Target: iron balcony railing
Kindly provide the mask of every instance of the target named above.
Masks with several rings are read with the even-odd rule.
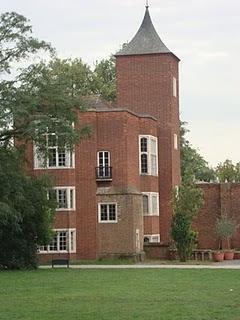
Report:
[[[112,179],[112,167],[108,166],[99,166],[101,167],[96,167],[96,180],[99,181],[111,181]]]

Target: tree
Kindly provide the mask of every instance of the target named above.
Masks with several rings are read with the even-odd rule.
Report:
[[[196,242],[197,238],[197,234],[192,228],[192,223],[194,218],[197,214],[203,202],[203,197],[202,192],[189,178],[184,181],[174,193],[173,202],[173,208],[174,212],[172,224],[171,234],[174,241],[181,261],[186,261],[191,255],[193,247]]]
[[[232,161],[227,159],[222,163],[218,164],[217,168],[216,169],[216,175],[219,181],[223,183],[226,182],[232,183],[233,182],[240,182],[240,163],[237,163],[235,166]]]
[[[32,31],[32,27],[28,24],[28,20],[23,16],[14,12],[7,12],[0,15],[0,73],[4,72],[11,73],[11,62],[18,62],[24,58],[28,58],[32,54],[36,54],[40,50],[48,52],[53,53],[54,51],[50,44],[43,41],[39,41],[38,39],[31,37]]]
[[[180,144],[181,166],[181,172],[183,181],[191,175],[195,180],[208,182],[216,180],[214,169],[210,168],[206,160],[199,154],[197,150],[193,148],[190,142],[186,139],[186,135],[188,131],[186,127],[186,122],[181,122],[180,139]]]
[[[21,161],[21,155],[15,150],[0,148],[0,241],[1,245],[0,256],[0,268],[14,269],[21,268],[31,268],[36,267],[37,263],[36,251],[39,244],[45,244],[49,242],[51,236],[50,227],[54,215],[56,203],[52,200],[47,198],[47,193],[50,187],[49,181],[45,177],[39,178],[33,178],[26,176],[23,169],[20,165]]]
[[[219,248],[222,249],[222,244],[223,240],[226,240],[227,242],[227,249],[230,249],[230,239],[234,234],[235,233],[238,226],[236,221],[231,217],[226,214],[223,215],[217,219],[216,228],[216,232],[219,238]]]
[[[96,65],[93,74],[92,89],[93,93],[95,93],[99,94],[105,99],[108,101],[114,101],[116,98],[116,75],[115,64],[115,60],[114,56],[112,56],[108,59],[104,59],[99,62],[97,60]]]
[[[26,142],[34,140],[42,151],[46,151],[46,133],[53,132],[60,138],[58,145],[71,149],[86,128],[79,128],[76,112],[83,110],[81,103],[81,95],[89,93],[88,77],[90,69],[79,60],[70,62],[54,59],[48,63],[40,62],[21,69],[13,69],[14,63],[18,65],[32,56],[36,57],[42,49],[47,53],[53,54],[51,46],[43,41],[39,41],[31,37],[32,28],[23,16],[13,12],[0,15],[0,73],[2,79],[0,83],[0,194],[0,266],[6,268],[36,267],[36,252],[37,246],[49,242],[51,225],[54,209],[57,205],[47,198],[49,185],[44,178],[38,179],[27,176],[23,166],[18,165],[23,161],[23,156],[17,149],[21,149]],[[7,73],[13,75],[9,78],[4,77]]]

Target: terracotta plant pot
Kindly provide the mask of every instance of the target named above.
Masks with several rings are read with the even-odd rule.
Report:
[[[234,258],[234,251],[232,250],[228,250],[230,251],[224,251],[224,259],[227,260],[233,260]]]
[[[224,259],[224,252],[220,251],[217,251],[213,252],[213,260],[216,262],[222,262]]]

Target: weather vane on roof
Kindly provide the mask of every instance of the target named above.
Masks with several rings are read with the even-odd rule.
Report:
[[[146,0],[146,8],[150,7],[149,6],[149,2],[150,1]]]

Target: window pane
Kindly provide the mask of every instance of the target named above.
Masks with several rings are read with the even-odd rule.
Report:
[[[101,204],[100,207],[101,212],[100,210],[101,221],[106,221],[108,220],[107,209],[107,205],[103,204]]]
[[[103,156],[103,152],[99,152],[98,155],[98,164],[99,166],[103,166],[104,165]]]
[[[75,247],[74,249],[74,231],[71,231],[70,234],[70,251],[74,251]]]
[[[147,142],[147,138],[141,138],[141,152],[147,152],[148,151]]]
[[[57,165],[56,159],[56,155],[57,153],[56,148],[52,148],[50,149],[49,150],[49,167],[56,167]]]
[[[148,173],[148,163],[147,154],[141,154],[141,173],[146,174],[144,173]]]
[[[73,204],[73,196],[74,194],[72,189],[70,189],[70,208],[72,209],[74,207]]]
[[[151,174],[153,175],[157,175],[157,156],[155,155],[151,155]]]
[[[151,139],[151,154],[155,154],[156,156],[157,150],[157,144],[155,139]]]
[[[57,234],[55,234],[53,239],[52,240],[52,241],[49,247],[49,251],[57,251],[58,250],[57,245]]]
[[[48,146],[51,147],[56,147],[57,145],[56,139],[56,135],[54,134],[49,134],[48,137]]]
[[[114,204],[110,204],[109,207],[109,220],[111,221],[115,221],[116,219],[116,205]]]
[[[152,214],[158,214],[158,202],[157,195],[152,195]]]
[[[58,208],[67,208],[67,190],[65,189],[59,189],[58,192]]]
[[[59,237],[59,250],[62,251],[66,251],[67,249],[67,233],[65,230],[64,232],[60,232],[58,233]]]
[[[61,166],[66,166],[66,150],[64,149],[58,149],[58,165]]]
[[[145,214],[149,214],[149,208],[148,195],[143,195],[143,213]]]

